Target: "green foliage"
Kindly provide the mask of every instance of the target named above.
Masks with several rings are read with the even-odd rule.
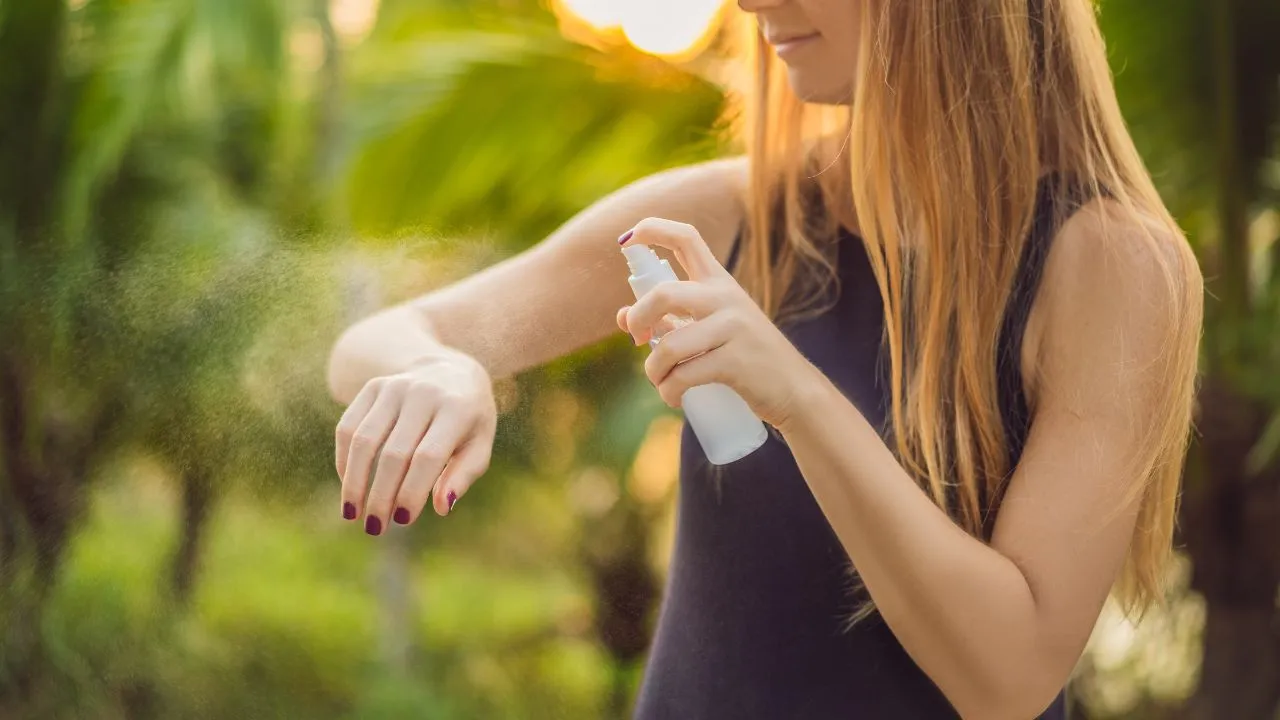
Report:
[[[0,354],[0,573],[0,714],[9,717],[595,717],[618,682],[635,683],[593,637],[589,570],[580,569],[581,519],[565,502],[565,480],[587,465],[605,465],[618,483],[659,407],[628,361],[636,351],[622,342],[595,349],[519,380],[491,472],[446,524],[429,517],[397,540],[418,554],[390,567],[408,575],[415,616],[389,629],[379,621],[397,591],[376,586],[372,569],[391,562],[377,543],[337,520],[331,457],[335,407],[322,383],[328,347],[342,326],[381,303],[423,291],[529,244],[600,195],[655,169],[716,154],[720,93],[706,82],[639,55],[610,57],[566,43],[538,5],[385,2],[373,36],[354,46],[337,38],[323,3],[198,0],[92,0],[79,4],[16,0],[0,5]],[[569,409],[598,407],[620,385],[647,404],[608,406],[606,422],[588,435]],[[409,637],[411,663],[399,668],[386,664],[387,633]]]
[[[446,521],[433,517],[374,541],[338,519],[331,432],[339,411],[323,389],[326,352],[342,326],[374,308],[429,289],[528,246],[597,198],[656,170],[721,154],[722,91],[706,80],[633,51],[600,52],[565,41],[543,3],[532,0],[383,0],[372,34],[358,41],[341,37],[323,0],[0,0],[0,610],[0,717],[560,718],[616,715],[638,679],[625,648],[604,646],[595,632],[596,608],[611,601],[594,581],[608,563],[644,568],[671,509],[630,489],[631,467],[665,409],[635,368],[640,352],[622,341],[601,345],[518,379],[501,424],[493,468]],[[1139,0],[1105,0],[1103,11],[1123,105],[1165,195],[1190,231],[1211,273],[1250,289],[1234,314],[1214,317],[1207,353],[1252,395],[1280,408],[1272,367],[1280,354],[1280,263],[1265,262],[1271,249],[1240,251],[1240,230],[1277,202],[1275,4],[1238,0],[1226,26],[1211,2],[1169,0],[1156,12]],[[1249,465],[1261,474],[1275,458],[1280,424],[1273,422],[1254,446]],[[409,645],[408,662],[389,660],[397,638]]]

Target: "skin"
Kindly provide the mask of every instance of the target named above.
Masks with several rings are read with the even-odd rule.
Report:
[[[348,330],[332,350],[329,384],[336,399],[351,404],[338,425],[336,463],[349,516],[368,518],[365,529],[376,534],[397,508],[413,523],[430,501],[438,515],[450,512],[450,497],[462,497],[487,467],[496,419],[491,382],[606,338],[615,323],[639,344],[665,313],[691,316],[696,322],[667,334],[646,360],[644,372],[673,407],[689,387],[716,381],[731,386],[786,439],[813,494],[898,640],[965,718],[1027,718],[1042,712],[1067,681],[1124,561],[1138,506],[1125,500],[1136,479],[1127,472],[1163,384],[1151,370],[1177,328],[1171,327],[1175,297],[1158,269],[1158,245],[1139,240],[1144,225],[1103,201],[1091,203],[1064,225],[1055,239],[1027,331],[1022,364],[1034,410],[1034,426],[988,545],[968,536],[925,496],[861,414],[781,333],[721,265],[746,214],[741,202],[747,164],[736,158],[658,174],[601,200],[534,248],[443,290],[376,314]],[[756,13],[766,37],[784,39],[823,29],[821,35],[784,53],[797,93],[814,99],[846,97],[856,33],[847,0],[741,0],[742,9]],[[632,230],[627,242],[663,248],[684,268],[689,280],[660,287],[630,307],[625,265],[612,238]]]
[[[809,102],[831,104],[846,103],[852,92],[859,45],[857,14],[851,10],[857,0],[738,0],[740,9],[755,15],[762,34],[775,48],[779,48],[781,58],[787,65],[789,83],[797,96]],[[785,40],[804,39],[803,43],[782,50]]]

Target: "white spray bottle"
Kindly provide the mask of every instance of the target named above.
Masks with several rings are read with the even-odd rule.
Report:
[[[745,457],[763,445],[769,434],[763,422],[755,416],[747,404],[733,389],[721,384],[709,384],[691,388],[682,396],[681,403],[686,418],[709,461],[715,465],[724,465]],[[659,284],[679,280],[667,261],[659,258],[648,246],[636,244],[621,248],[631,272],[629,282],[637,299],[641,298]],[[660,341],[663,334],[689,323],[690,319],[667,316],[662,327],[654,328],[654,336],[650,341],[651,348]]]

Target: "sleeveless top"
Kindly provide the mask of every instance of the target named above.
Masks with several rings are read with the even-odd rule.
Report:
[[[954,718],[959,716],[925,673],[915,664],[877,613],[846,631],[845,621],[860,602],[847,554],[817,504],[788,447],[774,435],[755,453],[727,466],[712,469],[687,425],[683,430],[675,542],[656,628],[634,713],[638,720],[912,719]],[[791,342],[835,384],[875,428],[888,428],[887,354],[883,349],[884,309],[862,240],[842,229],[835,249],[840,293],[824,313],[781,327]],[[1049,178],[1041,184],[1031,233],[1025,246],[1000,341],[998,356],[999,403],[1014,466],[1020,457],[1031,423],[1020,368],[1022,337],[1053,237],[1064,219],[1084,201],[1070,192],[1061,203],[1056,180]],[[1064,691],[1040,718],[1062,720],[1067,715]]]

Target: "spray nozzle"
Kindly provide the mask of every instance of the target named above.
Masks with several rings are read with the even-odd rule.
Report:
[[[646,245],[637,244],[623,247],[622,251],[625,257],[632,275],[639,277],[662,271],[664,264],[654,251]]]

